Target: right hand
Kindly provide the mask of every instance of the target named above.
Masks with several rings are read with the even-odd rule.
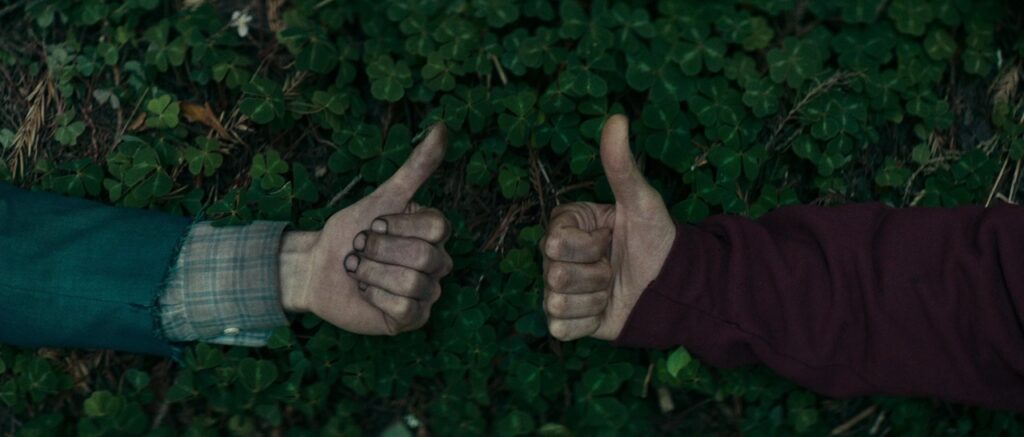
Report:
[[[605,122],[600,145],[601,161],[616,200],[614,205],[583,202],[561,205],[553,210],[547,233],[540,243],[544,261],[545,296],[544,307],[548,317],[549,330],[554,337],[566,341],[588,336],[606,340],[618,338],[632,310],[644,289],[660,272],[675,238],[675,225],[659,193],[648,184],[633,159],[628,140],[628,119],[621,115],[614,115]]]

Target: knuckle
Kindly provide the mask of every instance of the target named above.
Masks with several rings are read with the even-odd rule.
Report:
[[[416,303],[409,299],[402,299],[396,306],[393,316],[395,319],[403,325],[411,324],[414,320],[416,315]]]
[[[562,264],[557,263],[553,263],[549,268],[546,276],[545,277],[548,288],[554,291],[565,289],[564,288],[567,284],[569,274],[566,267]]]
[[[417,272],[409,272],[406,276],[406,290],[409,296],[414,296],[418,297],[427,294],[431,288],[429,279],[425,276]]]
[[[418,240],[411,252],[415,254],[416,259],[415,261],[418,270],[427,271],[437,266],[437,261],[434,247],[425,242],[419,241]]]
[[[441,267],[438,272],[439,276],[443,277],[446,276],[452,272],[454,265],[453,259],[451,257],[446,251],[441,251]]]
[[[569,304],[568,299],[566,296],[555,293],[550,293],[547,298],[545,303],[545,307],[549,315],[556,317],[563,317],[567,315],[569,310]]]
[[[442,292],[442,288],[439,282],[433,282],[430,286],[429,292],[422,301],[422,304],[425,304],[428,308],[432,305],[437,302],[441,296]]]
[[[563,244],[564,238],[560,236],[556,235],[550,235],[545,239],[543,251],[545,255],[550,258],[558,258],[560,254],[559,250]]]
[[[550,322],[548,327],[551,335],[557,339],[564,341],[571,340],[571,333],[567,324],[561,321],[556,320]]]
[[[431,235],[435,241],[440,241],[444,239],[448,227],[446,218],[439,210],[431,209],[429,214]]]

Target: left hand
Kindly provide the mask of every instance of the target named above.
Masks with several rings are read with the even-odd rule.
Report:
[[[354,333],[373,335],[394,335],[423,326],[428,320],[432,304],[439,298],[441,291],[439,280],[451,270],[452,261],[442,248],[451,229],[441,212],[434,209],[421,209],[409,203],[416,192],[443,160],[447,139],[446,126],[438,123],[394,175],[368,196],[333,215],[320,232],[286,232],[281,249],[281,275],[282,303],[287,311],[296,312],[310,311],[338,327]]]

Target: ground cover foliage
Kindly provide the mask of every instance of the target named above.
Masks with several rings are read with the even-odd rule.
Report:
[[[561,201],[612,199],[596,158],[596,137],[607,114],[630,114],[634,150],[677,219],[694,223],[715,212],[758,216],[785,204],[881,201],[897,206],[943,206],[1016,200],[1024,145],[1019,84],[1024,47],[1020,7],[1011,1],[901,0],[545,1],[541,0],[161,2],[157,0],[32,0],[0,4],[0,178],[24,187],[237,224],[256,219],[291,220],[298,229],[317,229],[332,212],[354,201],[392,173],[426,126],[443,119],[452,133],[447,162],[416,199],[443,208],[456,226],[449,249],[457,263],[427,328],[390,339],[347,335],[309,315],[276,332],[266,349],[225,348],[202,344],[187,348],[183,363],[104,351],[0,349],[0,434],[175,434],[481,435],[819,434],[1012,434],[1021,432],[1021,419],[1011,414],[926,400],[876,397],[833,401],[802,389],[761,368],[714,370],[679,350],[647,351],[616,349],[601,341],[556,342],[546,334],[538,253],[543,218]]]

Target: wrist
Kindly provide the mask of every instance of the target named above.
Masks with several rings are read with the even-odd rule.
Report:
[[[296,313],[310,311],[310,295],[311,265],[312,251],[320,232],[298,231],[287,231],[283,234],[279,258],[279,276],[282,306],[287,312]]]

